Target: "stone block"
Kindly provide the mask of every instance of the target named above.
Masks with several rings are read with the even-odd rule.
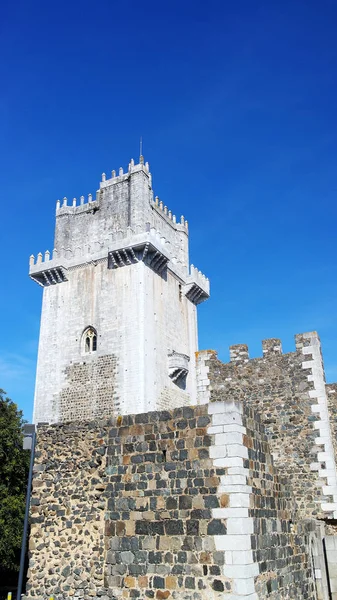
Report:
[[[223,401],[218,401],[216,402],[211,402],[208,407],[208,413],[211,415],[229,413],[243,414],[243,408],[241,402]]]
[[[226,446],[227,450],[227,456],[230,457],[237,457],[248,458],[248,448],[244,446],[237,444],[233,444]]]
[[[210,458],[216,458],[214,459],[221,458],[225,458],[227,455],[227,447],[225,446],[211,446],[209,452]]]
[[[213,463],[215,467],[223,467],[223,468],[235,466],[243,466],[243,458],[241,457],[225,457],[223,458],[217,458],[213,460]]]
[[[337,536],[327,535],[329,536],[325,536],[325,541],[326,549],[329,550],[337,550]]]
[[[213,434],[222,433],[224,429],[224,426],[222,425],[216,425],[214,426],[209,426],[207,430],[208,434]]]
[[[244,551],[236,550],[234,549],[232,552],[232,564],[235,565],[246,565],[251,564],[254,562],[252,550],[248,550]]]
[[[232,475],[225,475],[220,477],[220,481],[221,485],[245,485],[247,482],[247,475],[234,474]]]
[[[232,485],[220,485],[218,489],[218,493],[223,494],[221,493],[226,493],[230,494],[235,493],[249,494],[252,493],[252,487],[250,486],[236,484],[238,485],[234,485],[230,484]]]
[[[258,595],[255,596],[255,590],[254,577],[245,578],[239,577],[233,580],[233,591],[240,596],[244,596],[245,600],[252,596],[258,598]],[[242,573],[245,569],[241,568]]]
[[[248,518],[248,508],[243,508],[239,507],[241,508],[216,508],[212,509],[212,517],[215,518],[225,519],[230,518],[238,518],[242,519],[244,518]]]
[[[254,523],[252,518],[237,518],[231,517],[227,519],[227,530],[228,534],[252,534],[254,531]]]
[[[228,534],[226,535],[214,536],[214,540],[215,544],[217,550],[223,550],[223,551],[236,549],[237,550],[251,550],[251,539],[250,535],[240,534],[242,535],[233,534],[235,535]]]
[[[259,565],[256,563],[251,563],[243,565],[241,564],[235,564],[229,565],[225,564],[223,567],[223,575],[232,579],[237,580],[244,580],[246,579],[251,580],[251,578],[256,577],[259,573]]]
[[[212,415],[212,426],[220,425],[224,425],[236,423],[240,425],[242,425],[242,417],[241,413],[237,412],[220,412]],[[210,407],[213,404],[209,404]]]
[[[239,432],[228,432],[224,433],[218,433],[214,435],[214,441],[215,445],[219,445],[238,444],[240,445],[243,444],[243,437],[241,433]]]

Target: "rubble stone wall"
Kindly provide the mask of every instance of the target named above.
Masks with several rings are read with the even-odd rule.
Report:
[[[296,352],[282,354],[280,340],[274,339],[263,341],[263,358],[249,359],[247,346],[243,344],[231,347],[231,362],[223,363],[217,359],[216,353],[211,351],[198,353],[197,370],[201,379],[199,383],[199,395],[200,401],[214,402],[229,398],[254,409],[255,414],[259,415],[263,424],[282,485],[292,490],[292,495],[296,503],[298,518],[336,518],[336,465],[333,447],[333,433],[330,429],[327,406],[327,396],[322,392],[325,387],[323,365],[320,354],[319,340],[316,333],[296,335]]]
[[[291,481],[281,484],[274,465],[263,424],[250,408],[246,407],[243,419],[246,429],[245,440],[248,450],[248,462],[249,474],[248,483],[252,489],[252,499],[249,514],[254,523],[253,548],[253,561],[259,565],[259,573],[255,583],[258,598],[276,600],[282,599],[316,598],[316,593],[322,588],[321,579],[323,574],[319,574],[320,582],[315,582],[314,571],[309,548],[310,535],[317,536],[316,530],[318,526],[317,521],[297,521],[296,508]],[[322,594],[319,598],[326,597]]]
[[[60,409],[60,422],[65,422],[86,421],[104,416],[107,417],[113,415],[116,396],[116,378],[118,361],[114,355],[109,355],[99,356],[89,355],[80,362],[68,365],[65,370],[65,384],[60,393],[59,403]]]
[[[31,510],[30,562],[27,597],[31,599],[52,596],[59,600],[74,596],[80,598],[122,598],[196,600],[221,599],[227,595],[231,600],[272,598],[280,600],[299,597],[294,590],[301,590],[305,599],[314,600],[312,572],[307,552],[308,536],[301,525],[292,520],[291,486],[284,492],[274,468],[263,426],[251,410],[236,402],[227,401],[200,406],[112,418],[108,421],[42,426],[38,430]]]
[[[52,427],[42,426],[38,428],[31,502],[29,551],[30,557],[28,574],[27,595],[33,598],[67,598],[80,589],[87,596],[96,595],[96,591],[103,588],[105,556],[104,523],[106,504],[104,493],[106,482],[106,429],[102,429],[96,424],[87,424],[78,424],[56,425]]]

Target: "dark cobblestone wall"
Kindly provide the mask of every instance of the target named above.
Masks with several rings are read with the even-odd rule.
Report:
[[[221,566],[224,562],[224,552],[216,552],[213,536],[226,534],[226,522],[211,518],[211,508],[220,506],[220,498],[216,496],[221,469],[215,469],[209,455],[211,436],[207,435],[207,427],[210,420],[205,406],[114,418],[109,422],[39,427],[32,501],[32,529],[30,541],[30,559],[28,597],[45,597],[50,594],[62,599],[74,594],[81,598],[108,596],[128,598],[180,598],[196,600],[211,595],[215,598],[231,590],[231,581],[221,575]]]
[[[86,421],[97,418],[103,418],[113,415],[117,397],[116,384],[117,359],[114,355],[92,356],[88,356],[83,361],[71,364],[65,370],[66,379],[64,389],[61,391],[59,404],[60,408],[59,422],[82,421]]]
[[[27,596],[34,598],[67,598],[76,591],[87,597],[95,595],[97,590],[103,589],[105,556],[104,521],[106,502],[104,495],[106,480],[106,449],[107,429],[94,424],[75,424],[38,427],[38,431],[31,504],[31,530],[29,544],[30,559],[28,575]]]
[[[31,509],[30,565],[27,595],[31,600],[54,596],[56,600],[64,600],[70,596],[88,599],[121,598],[195,600],[221,599],[228,594],[235,598],[245,597],[245,593],[235,591],[235,580],[223,574],[228,566],[238,571],[238,578],[242,581],[242,557],[247,555],[247,568],[251,567],[251,554],[259,567],[256,582],[259,599],[285,600],[291,598],[315,599],[309,561],[306,551],[309,535],[295,519],[291,483],[284,489],[275,473],[263,425],[247,406],[242,421],[248,432],[242,436],[242,443],[232,441],[236,456],[248,456],[236,472],[225,466],[215,466],[209,449],[219,448],[212,431],[208,405],[131,416],[115,417],[109,420],[39,427]],[[254,522],[251,551],[219,542],[226,537],[231,518],[224,515],[240,516],[241,497],[250,498],[247,486],[251,487],[249,515]],[[225,494],[221,489],[221,479],[233,479],[233,491]],[[241,555],[238,568],[232,562],[231,555]],[[220,518],[213,518],[213,510],[220,510]],[[247,487],[240,484],[246,472]],[[243,538],[239,527],[237,540]]]
[[[177,598],[192,599],[221,596],[223,592],[231,592],[231,581],[221,575],[221,567],[224,562],[224,552],[216,552],[213,535],[226,535],[226,523],[219,519],[212,519],[211,509],[221,505],[217,492],[220,469],[215,469],[208,453],[212,438],[207,433],[207,426],[210,421],[206,407],[176,409],[172,412],[159,412],[123,418],[123,427],[110,429],[107,463],[107,470],[109,474],[109,495],[106,528],[108,551],[107,555],[106,586],[113,589],[124,588],[123,598],[167,598],[172,595]]]
[[[315,599],[315,584],[310,556],[308,552],[310,531],[315,531],[315,522],[297,522],[296,507],[292,492],[292,484],[281,485],[273,464],[268,442],[263,426],[259,418],[255,416],[252,410],[246,407],[243,421],[247,429],[245,440],[248,450],[249,460],[247,461],[250,475],[247,483],[252,486],[251,508],[249,514],[254,520],[254,534],[252,538],[253,560],[258,563],[260,573],[255,582],[256,590],[259,598],[267,598],[271,600],[290,599]]]
[[[313,424],[319,418],[312,411],[313,401],[308,392],[313,388],[313,383],[307,380],[308,370],[302,369],[302,363],[305,359],[300,349],[288,354],[281,354],[280,340],[264,340],[263,346],[264,354],[263,358],[248,359],[248,347],[243,345],[231,347],[231,363],[223,363],[217,359],[216,353],[213,353],[207,363],[209,367],[210,402],[226,399],[243,402],[246,406],[254,408],[255,413],[259,415],[264,426],[281,482],[287,487],[291,487],[299,518],[314,517],[324,517],[320,506],[321,502],[329,501],[332,497],[324,497],[322,493],[323,480],[319,478],[317,470],[312,470],[312,464],[317,462],[317,454],[323,449],[315,444],[318,433]],[[304,339],[303,344],[309,343]]]

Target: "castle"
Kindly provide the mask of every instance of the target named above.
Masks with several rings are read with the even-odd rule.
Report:
[[[32,600],[54,596],[56,600],[74,596],[81,599],[236,600],[337,599],[337,441],[337,384],[326,385],[319,338],[315,331],[296,335],[296,351],[283,355],[279,339],[263,340],[263,357],[250,360],[246,345],[231,346],[229,364],[219,361],[214,351],[198,351],[196,305],[209,297],[209,280],[189,263],[187,221],[175,217],[153,193],[149,165],[140,157],[139,165],[131,161],[127,171],[103,177],[95,199],[57,203],[54,254],[30,258],[30,277],[44,287],[33,421],[38,424],[31,509],[30,558],[26,597]]]

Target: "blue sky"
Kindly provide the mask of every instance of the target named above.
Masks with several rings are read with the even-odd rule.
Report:
[[[145,159],[150,162],[155,191],[173,211],[189,219],[191,260],[211,279],[212,298],[199,308],[199,346],[218,349],[220,358],[227,361],[229,344],[248,343],[251,356],[260,356],[262,338],[281,337],[284,351],[294,350],[293,334],[317,329],[321,337],[328,381],[337,380],[337,268],[336,253],[337,177],[337,45],[336,41],[337,7],[333,0],[267,0],[138,2],[34,1],[9,3],[1,7],[0,28],[1,75],[0,110],[1,153],[0,188],[2,197],[0,251],[1,283],[0,306],[2,341],[0,348],[0,384],[31,419],[42,290],[27,277],[29,254],[52,249],[56,198],[95,194],[101,174],[126,165],[131,157],[137,158],[141,134]]]

